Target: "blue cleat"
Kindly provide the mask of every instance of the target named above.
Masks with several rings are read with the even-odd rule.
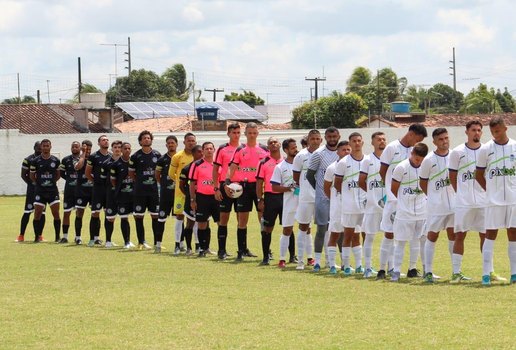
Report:
[[[319,264],[317,263],[314,265],[313,272],[319,272],[321,268]]]
[[[331,266],[329,272],[331,275],[336,275],[337,273],[336,267],[335,266]]]
[[[482,278],[482,285],[487,286],[491,285],[491,280],[490,275],[483,275]]]

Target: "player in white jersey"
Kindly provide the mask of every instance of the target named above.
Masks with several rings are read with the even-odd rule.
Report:
[[[458,283],[463,280],[470,280],[471,278],[465,276],[462,272],[462,260],[464,252],[464,239],[468,231],[475,231],[479,232],[480,240],[480,250],[481,252],[485,238],[485,211],[486,203],[485,192],[475,180],[476,164],[481,147],[482,123],[477,120],[471,120],[466,125],[467,142],[458,146],[450,152],[449,169],[450,182],[456,193],[455,212],[454,222],[455,240],[453,249],[452,262],[453,271],[450,283]],[[497,275],[494,271],[491,262],[491,280],[496,280],[505,279]]]
[[[351,153],[351,148],[348,141],[340,141],[337,146],[337,153],[339,159],[328,166],[324,175],[324,193],[330,200],[330,210],[328,231],[331,233],[328,239],[332,236],[339,237],[344,234],[344,229],[341,222],[341,206],[342,208],[341,196],[334,187],[334,177],[336,166],[339,160]],[[337,274],[336,265],[336,253],[337,249],[335,245],[331,246],[328,246],[328,253],[327,260],[330,267],[330,274]]]
[[[290,236],[292,235],[295,218],[296,209],[298,205],[299,189],[294,182],[292,169],[294,157],[298,154],[296,140],[289,138],[282,142],[282,148],[286,155],[286,158],[274,168],[274,171],[270,181],[272,185],[272,190],[279,193],[283,193],[283,207],[281,220],[281,224],[283,228],[283,233],[280,237],[280,255],[278,267],[283,269],[286,265],[286,253],[289,246]]]
[[[410,251],[419,252],[419,246],[420,238],[424,233],[424,228],[427,211],[426,205],[427,199],[419,184],[419,175],[421,164],[428,153],[428,147],[423,143],[417,143],[411,151],[410,158],[403,161],[396,166],[392,176],[391,191],[397,198],[396,211],[393,226],[394,238],[396,242],[394,253],[394,270],[391,276],[391,281],[395,282],[399,281],[401,275],[400,271],[403,260],[405,246],[408,240],[410,247]],[[416,267],[418,253],[410,255],[408,277],[415,277],[418,275]]]
[[[482,146],[477,162],[476,179],[482,188],[486,190],[487,203],[486,214],[486,237],[483,248],[483,268],[482,285],[491,285],[490,271],[494,247],[494,242],[497,236],[498,230],[506,228],[509,242],[508,249],[511,271],[511,284],[516,283],[516,141],[507,136],[507,127],[502,117],[496,116],[491,119],[489,126],[493,139]]]
[[[376,132],[372,134],[372,144],[375,151],[369,155],[365,156],[361,167],[359,179],[359,185],[366,193],[366,203],[362,228],[365,233],[365,239],[363,244],[364,264],[365,265],[364,278],[369,278],[376,274],[372,267],[372,251],[375,234],[380,231],[380,224],[385,203],[385,186],[380,176],[379,172],[381,164],[380,159],[382,153],[386,146],[386,138],[384,132]]]
[[[385,207],[384,208],[380,227],[384,233],[384,238],[381,244],[380,253],[380,269],[378,272],[377,279],[385,279],[386,275],[386,269],[389,264],[392,269],[392,262],[394,245],[393,238],[393,229],[394,213],[396,210],[396,197],[391,191],[391,181],[394,168],[402,161],[409,158],[412,148],[417,142],[421,142],[427,135],[426,128],[421,124],[412,124],[407,132],[401,139],[390,142],[385,149],[380,158],[381,164],[380,171],[380,175],[385,185],[387,194]],[[415,251],[410,254],[419,253]]]
[[[321,267],[321,258],[323,249],[327,235],[330,210],[330,201],[324,192],[324,177],[328,166],[339,159],[337,152],[337,146],[341,135],[336,127],[330,127],[325,130],[325,139],[326,143],[325,147],[321,147],[313,153],[310,159],[307,172],[307,179],[315,190],[315,221],[317,228],[314,245],[315,257],[314,272],[319,272]]]
[[[311,154],[318,149],[322,141],[319,130],[311,130],[308,135],[308,147],[299,152],[294,159],[293,164],[293,170],[294,180],[299,188],[299,202],[296,211],[296,220],[299,224],[297,243],[298,264],[297,269],[304,270],[304,254],[306,253],[309,265],[313,264],[313,260],[311,256],[312,239],[310,233],[310,224],[313,220],[315,211],[315,190],[307,180],[306,175]]]
[[[455,237],[453,229],[454,216],[455,194],[451,186],[448,173],[449,155],[449,137],[446,128],[436,128],[432,134],[433,142],[436,147],[435,151],[428,154],[423,161],[420,170],[420,187],[427,196],[427,216],[426,223],[427,239],[425,243],[425,248],[423,266],[424,276],[425,282],[432,283],[436,277],[433,273],[433,265],[435,250],[435,245],[441,230],[446,230],[448,237],[448,248],[451,258],[452,254]]]
[[[344,237],[342,251],[343,274],[347,276],[352,274],[350,262],[350,256],[352,251],[355,258],[356,267],[355,272],[360,273],[364,272],[361,261],[362,259],[362,248],[360,244],[360,234],[355,232],[355,227],[362,225],[365,207],[366,193],[359,187],[358,183],[361,166],[364,156],[362,149],[363,147],[363,140],[361,134],[354,132],[349,135],[349,142],[352,150],[351,153],[339,161],[336,166],[335,175],[334,186],[341,195],[341,222],[344,229]],[[332,235],[329,242],[329,246],[335,247],[338,237]]]

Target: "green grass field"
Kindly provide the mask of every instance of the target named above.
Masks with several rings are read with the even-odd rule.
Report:
[[[432,286],[404,279],[398,284],[351,277],[330,276],[325,272],[314,274],[310,270],[296,271],[294,264],[281,271],[276,266],[258,267],[259,258],[249,259],[239,265],[230,260],[221,263],[214,258],[174,257],[169,250],[159,256],[145,251],[127,251],[50,243],[32,244],[33,232],[30,225],[27,233],[28,243],[15,244],[24,197],[0,197],[0,249],[2,268],[0,274],[0,348],[5,349],[100,349],[215,348],[316,349],[320,348],[399,349],[459,348],[464,349],[515,349],[515,286],[497,284],[487,288],[480,286],[481,258],[478,247],[478,234],[467,238],[463,272],[475,279],[472,283],[451,286],[447,281],[451,273],[451,266],[444,235],[437,244],[435,272],[445,278]],[[503,277],[509,277],[506,235],[500,235],[496,244],[495,268]],[[249,232],[251,250],[260,252],[259,227],[254,216]],[[164,245],[172,249],[172,220],[168,220]],[[229,242],[232,253],[236,250],[235,224],[231,221]],[[280,229],[276,228],[273,238],[273,251],[278,253]],[[52,226],[47,222],[44,237],[53,238]],[[121,236],[117,222],[113,240],[121,244]],[[374,251],[376,267],[380,240],[378,235]],[[212,247],[216,247],[216,228],[212,229]],[[87,234],[89,218],[85,218],[83,234]],[[147,237],[151,238],[150,225],[147,221]],[[134,224],[131,233],[135,242]]]

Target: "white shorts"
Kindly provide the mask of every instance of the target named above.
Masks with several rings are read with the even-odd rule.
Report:
[[[397,200],[388,200],[388,201],[385,206],[383,211],[382,218],[380,226],[381,231],[386,232],[393,232],[393,230],[394,214],[396,210]]]
[[[424,231],[425,224],[425,220],[403,220],[395,219],[393,225],[394,235],[394,239],[400,241],[410,241],[414,239],[419,239],[423,235]]]
[[[295,211],[291,211],[289,212],[283,211],[282,214],[282,227],[293,227],[296,220],[295,219],[296,213]]]
[[[341,223],[340,216],[335,219],[330,219],[328,230],[329,232],[333,232],[340,233],[344,231],[344,228]]]
[[[379,232],[380,230],[380,225],[382,218],[382,212],[378,212],[376,213],[366,213],[365,212],[362,226],[363,230],[366,234],[375,234]]]
[[[491,230],[509,228],[516,228],[516,205],[506,205],[504,206],[487,206],[485,214],[485,226],[487,230]]]
[[[300,224],[309,224],[313,221],[314,217],[314,213],[315,203],[313,202],[310,203],[306,202],[299,202],[297,208],[295,217],[296,221]]]
[[[445,215],[429,215],[426,221],[426,227],[425,231],[428,232],[435,232],[439,233],[440,231],[445,230],[448,228],[454,227],[454,214],[449,214]]]
[[[342,214],[341,219],[341,223],[344,228],[354,228],[356,233],[357,231],[360,232],[361,230],[360,225],[362,225],[364,215],[365,214],[362,213],[358,214]]]
[[[485,233],[485,208],[467,208],[459,207],[455,208],[454,223],[454,231],[458,232],[477,231],[475,232]]]

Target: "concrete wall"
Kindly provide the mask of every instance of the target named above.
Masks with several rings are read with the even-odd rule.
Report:
[[[47,138],[52,141],[52,153],[61,159],[70,153],[70,146],[73,141],[91,140],[95,146],[96,141],[101,134],[70,134],[32,135],[20,134],[18,130],[9,130],[1,129],[0,134],[0,149],[2,153],[0,160],[0,195],[21,195],[25,193],[25,184],[20,178],[20,171],[23,158],[32,153],[32,148],[35,141]],[[399,138],[405,133],[406,129],[396,128],[368,128],[366,129],[349,129],[341,130],[341,134],[344,139],[353,131],[358,131],[364,136],[365,144],[364,150],[367,154],[373,150],[369,142],[371,133],[379,130],[384,131],[389,141]],[[291,137],[299,141],[309,130],[283,130],[281,131],[261,131],[259,138],[260,142],[265,143],[270,136],[275,136],[281,140]],[[212,141],[217,146],[227,141],[226,132],[195,132],[198,138],[198,143]],[[464,127],[450,127],[449,130],[452,148],[465,141]],[[118,139],[131,142],[134,150],[138,149],[137,134],[119,134],[107,134],[111,141]],[[154,138],[154,148],[163,153],[166,152],[165,139],[170,133],[155,133]],[[516,138],[516,126],[510,126],[508,133],[510,137]],[[489,141],[490,137],[489,130],[484,128],[483,142]],[[180,141],[179,149],[183,149],[181,143],[184,133],[173,133]],[[427,138],[427,142],[432,149],[431,140]],[[64,181],[60,181],[61,189]],[[433,129],[428,129],[430,135]],[[242,136],[242,142],[246,138]]]

